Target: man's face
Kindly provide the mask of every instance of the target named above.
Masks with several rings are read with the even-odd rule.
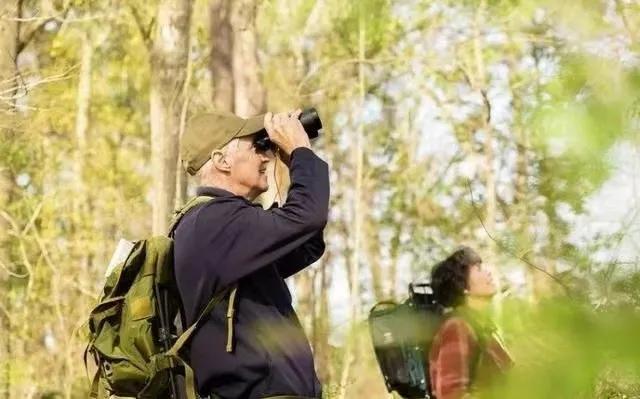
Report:
[[[268,190],[267,165],[273,157],[272,151],[262,152],[257,150],[253,145],[253,136],[239,138],[236,143],[231,143],[231,148],[229,148],[229,153],[231,164],[230,173],[230,177],[232,181],[239,189],[247,194],[246,197],[254,199],[260,194]]]
[[[480,263],[470,266],[467,285],[468,293],[470,296],[485,297],[492,297],[496,292],[496,285],[491,272],[488,267],[484,266]]]

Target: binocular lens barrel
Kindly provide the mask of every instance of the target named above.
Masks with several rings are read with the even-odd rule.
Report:
[[[323,128],[322,123],[317,111],[315,108],[310,108],[302,111],[299,117],[299,119],[305,131],[310,139],[316,139],[319,135],[319,130]],[[270,140],[265,129],[261,129],[256,135],[254,141],[254,145],[258,151],[266,151],[270,149],[274,149],[275,145]]]
[[[300,114],[299,119],[305,130],[310,139],[314,139],[318,137],[319,131],[323,126],[320,118],[315,108],[310,108],[305,110]]]

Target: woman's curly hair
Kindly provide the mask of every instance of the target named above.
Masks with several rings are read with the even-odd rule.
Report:
[[[482,263],[482,259],[474,250],[469,247],[463,246],[433,268],[431,275],[431,284],[435,300],[441,305],[445,307],[455,307],[464,303],[465,291],[468,287],[468,282],[469,270],[472,265]]]

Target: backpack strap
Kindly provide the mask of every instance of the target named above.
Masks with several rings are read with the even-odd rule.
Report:
[[[94,374],[94,378],[90,378],[91,383],[90,392],[89,398],[94,399],[98,398],[100,395],[100,382],[101,376],[100,363],[96,360],[97,368]],[[90,342],[84,352],[83,358],[86,372],[89,379],[88,370],[88,362],[87,360],[90,348],[94,345],[95,338],[90,341]]]
[[[204,310],[200,314],[194,323],[183,333],[178,338],[171,348],[166,352],[168,356],[177,356],[179,351],[181,350],[184,345],[190,338],[193,333],[198,327],[205,316],[209,314],[217,304],[221,302],[229,291],[229,289],[224,289],[211,298]]]
[[[226,349],[227,353],[231,353],[233,350],[233,341],[235,304],[238,288],[238,284],[236,284],[231,287],[233,287],[229,296],[229,300],[226,317],[227,321],[227,340]]]
[[[174,211],[174,216],[173,216],[168,235],[172,239],[176,229],[183,216],[187,213],[193,208],[199,205],[211,201],[216,197],[206,196],[197,196],[192,198],[182,207]]]
[[[237,283],[230,289],[224,289],[213,297],[209,302],[205,308],[200,314],[198,318],[185,332],[180,335],[174,344],[165,354],[166,357],[177,360],[183,367],[185,375],[185,392],[188,399],[197,399],[196,396],[197,389],[195,383],[195,377],[193,369],[190,366],[179,354],[180,351],[190,338],[207,314],[211,312],[215,306],[221,302],[230,290],[229,305],[227,312],[227,321],[228,325],[227,338],[227,352],[232,352],[233,346],[233,322],[234,306],[237,290]]]
[[[196,392],[195,377],[193,370],[183,358],[179,354],[179,352],[199,326],[202,320],[212,311],[215,306],[221,302],[229,291],[229,289],[224,289],[212,297],[205,308],[196,320],[185,332],[181,334],[173,345],[165,354],[166,357],[177,360],[184,367],[185,377],[185,388],[187,399],[196,399],[195,392]]]
[[[99,367],[92,380],[89,397],[91,399],[106,399],[105,393],[101,386],[101,373]]]

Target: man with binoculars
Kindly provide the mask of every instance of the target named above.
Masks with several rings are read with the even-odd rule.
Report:
[[[188,359],[195,373],[200,396],[215,398],[321,398],[321,387],[316,374],[310,346],[291,304],[291,295],[284,280],[319,259],[324,251],[323,231],[328,217],[329,191],[328,165],[310,149],[309,137],[317,134],[319,118],[306,123],[299,110],[287,113],[271,114],[245,119],[226,113],[210,113],[197,116],[190,121],[182,141],[182,158],[188,173],[199,175],[198,204],[189,208],[174,232],[174,258],[176,279],[183,306],[186,326],[193,324],[214,295],[224,294],[226,298],[207,315],[190,342]],[[291,183],[286,202],[280,207],[267,210],[251,202],[268,188],[267,167],[275,152],[279,153],[289,168]]]

